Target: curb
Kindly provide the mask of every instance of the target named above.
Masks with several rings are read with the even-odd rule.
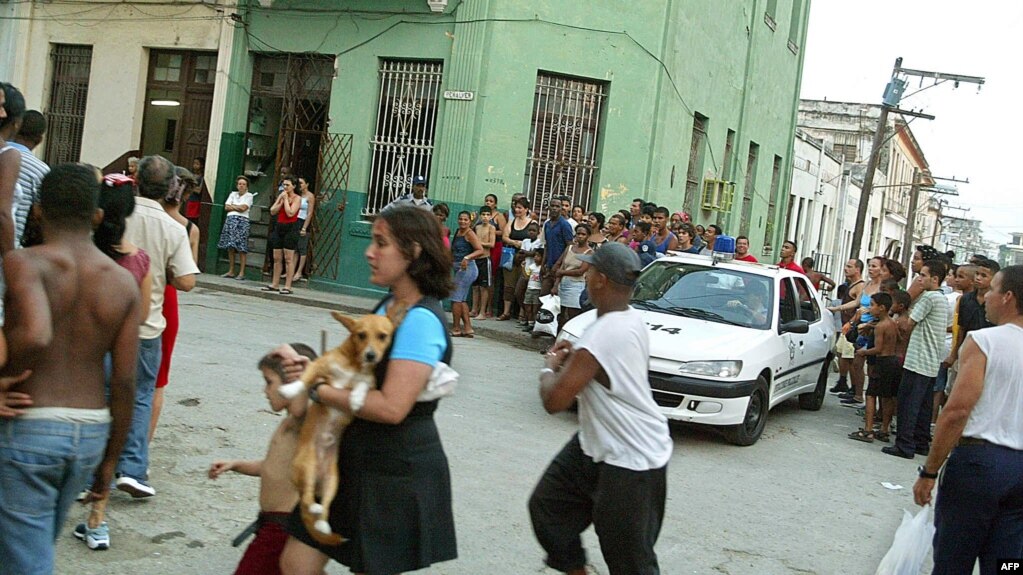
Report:
[[[248,287],[253,285],[262,286],[261,282],[246,282],[247,284],[236,285],[226,282],[236,280],[220,280],[201,273],[196,279],[196,286],[207,290],[246,296],[269,301],[277,301],[323,309],[340,311],[347,314],[367,314],[377,300],[355,296],[342,296],[313,290],[309,288],[300,288],[288,296],[273,292],[265,292],[258,288]],[[533,338],[531,334],[522,331],[514,327],[516,324],[510,320],[500,324],[509,324],[508,328],[491,327],[487,324],[497,323],[496,320],[474,321],[473,328],[477,335],[529,350],[542,350],[550,346],[553,340],[547,337]]]

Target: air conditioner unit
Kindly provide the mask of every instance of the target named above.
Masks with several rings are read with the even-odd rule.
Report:
[[[427,0],[427,3],[432,12],[443,12],[447,5],[449,0]]]
[[[731,208],[735,184],[730,181],[714,179],[705,179],[704,184],[703,195],[701,204],[704,210],[719,211],[729,211]]]

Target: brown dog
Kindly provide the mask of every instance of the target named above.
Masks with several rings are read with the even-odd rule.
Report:
[[[338,470],[337,466],[338,446],[342,432],[354,419],[350,413],[314,402],[310,402],[300,433],[299,443],[292,465],[292,479],[300,494],[300,505],[303,521],[310,536],[325,545],[338,545],[345,541],[339,534],[332,533],[329,523],[329,509],[338,487]],[[346,327],[351,334],[340,346],[327,352],[308,366],[299,380],[280,387],[280,394],[287,398],[293,398],[303,391],[307,391],[318,382],[327,382],[335,388],[356,390],[360,387],[373,388],[373,370],[390,345],[396,325],[391,316],[367,315],[355,320],[337,312],[332,312],[332,316]],[[318,504],[315,498],[318,493],[320,499]]]

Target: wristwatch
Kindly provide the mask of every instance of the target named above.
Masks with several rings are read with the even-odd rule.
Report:
[[[319,386],[327,384],[323,381],[319,381],[312,386],[308,391],[308,395],[311,401],[318,403],[322,402],[321,401],[318,391]]]
[[[920,478],[927,479],[938,479],[938,472],[932,473],[927,471],[925,465],[918,466],[918,473]]]

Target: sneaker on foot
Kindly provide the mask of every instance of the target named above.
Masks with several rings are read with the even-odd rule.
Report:
[[[839,379],[836,384],[836,385],[829,389],[829,393],[836,395],[850,391],[846,381],[847,380]]]
[[[88,547],[93,550],[104,550],[109,549],[110,545],[109,530],[107,522],[102,522],[96,529],[89,529],[86,523],[81,523],[76,526],[73,533],[76,538],[83,540]]]
[[[124,475],[117,477],[115,484],[117,489],[128,493],[134,498],[144,498],[153,496],[157,493],[154,488],[143,481]]]
[[[845,407],[860,409],[861,408],[865,408],[866,405],[864,401],[855,399],[854,397],[849,399],[843,400],[839,403]]]
[[[851,399],[854,398],[854,392],[850,390],[842,392],[841,392],[837,394],[838,398],[841,400]]]

